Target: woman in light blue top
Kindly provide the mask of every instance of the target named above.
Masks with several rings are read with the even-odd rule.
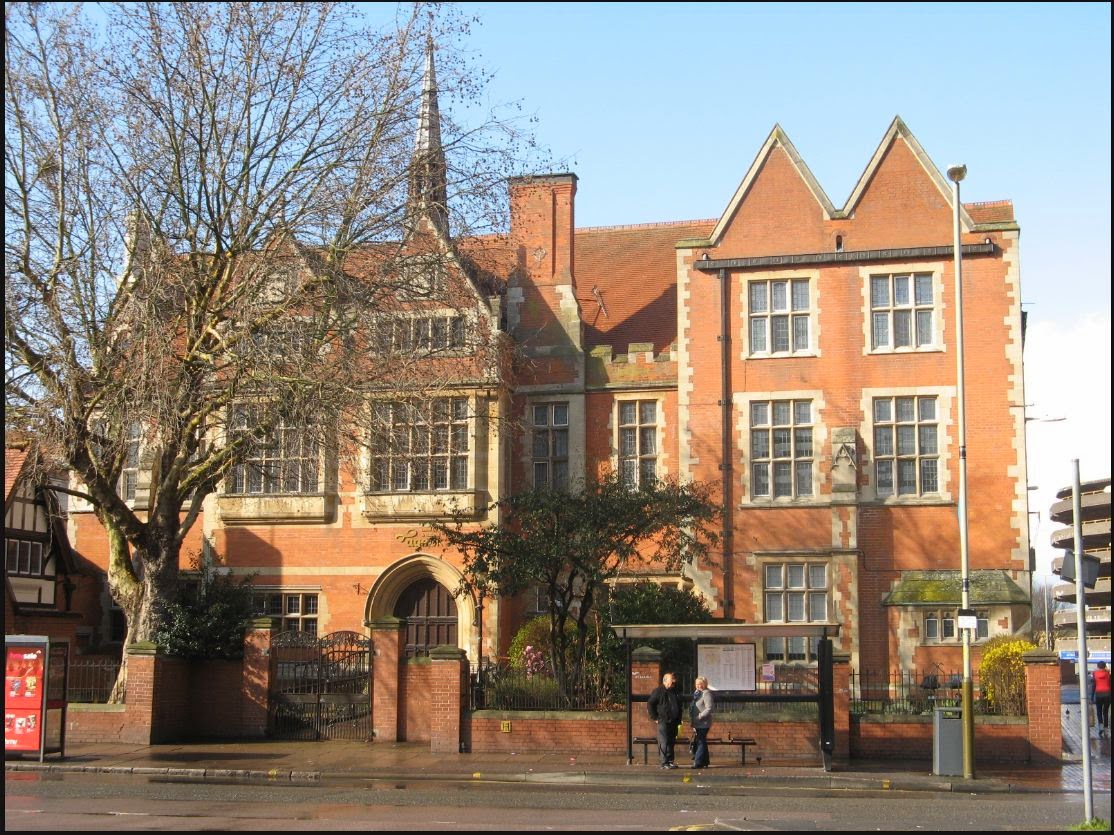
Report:
[[[708,689],[708,680],[704,677],[698,677],[695,681],[695,690],[690,708],[690,718],[696,737],[696,745],[693,754],[693,768],[706,768],[709,764],[709,752],[707,742],[708,733],[712,725],[712,716],[714,708],[714,701],[711,693]]]

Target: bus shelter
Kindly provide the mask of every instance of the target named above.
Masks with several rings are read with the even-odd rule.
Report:
[[[818,732],[825,770],[830,770],[835,741],[834,724],[833,653],[832,637],[838,636],[840,626],[834,623],[772,624],[705,623],[701,624],[657,624],[613,625],[616,635],[624,641],[628,690],[626,704],[627,765],[633,763],[633,702],[645,702],[647,697],[633,695],[632,670],[632,642],[651,640],[686,638],[695,642],[698,674],[707,675],[706,666],[714,666],[716,672],[708,677],[729,684],[727,688],[717,687],[717,696],[729,695],[731,702],[748,703],[816,703],[818,707]],[[816,639],[817,687],[810,692],[770,690],[759,689],[756,645],[768,638],[801,638]]]

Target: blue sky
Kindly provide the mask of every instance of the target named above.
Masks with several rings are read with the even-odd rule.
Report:
[[[1030,322],[1025,354],[1029,415],[1067,418],[1054,423],[1029,423],[1031,527],[1042,565],[1050,558],[1048,509],[1057,488],[1071,485],[1073,458],[1079,458],[1083,480],[1110,476],[1110,5],[1103,3],[885,4],[461,3],[458,8],[479,19],[464,45],[495,76],[486,93],[492,104],[520,101],[525,112],[536,116],[535,136],[578,177],[577,224],[593,226],[718,217],[774,125],[780,123],[836,207],[842,206],[895,115],[900,115],[939,168],[961,161],[969,167],[962,194],[964,202],[1012,199],[1021,229],[1022,300]]]

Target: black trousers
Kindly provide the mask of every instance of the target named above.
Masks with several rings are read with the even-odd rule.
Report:
[[[660,765],[665,765],[674,762],[674,749],[676,737],[677,726],[678,722],[668,722],[658,721],[657,737],[659,750]]]

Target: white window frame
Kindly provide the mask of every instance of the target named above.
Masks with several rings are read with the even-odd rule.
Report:
[[[617,401],[615,414],[617,434],[615,439],[620,480],[629,487],[640,487],[651,477],[655,480],[660,477],[659,463],[661,452],[660,435],[662,414],[661,401],[656,398],[626,398]],[[653,407],[653,420],[648,420],[644,409],[649,406]],[[628,420],[626,414],[632,408],[634,421]]]
[[[376,349],[379,354],[404,356],[417,355],[459,355],[467,348],[468,316],[457,312],[424,312],[400,314],[381,317],[377,324],[379,330]]]
[[[760,563],[762,582],[762,610],[764,623],[782,623],[793,624],[829,622],[832,602],[832,562],[827,558],[787,557],[764,560]],[[819,638],[791,637],[772,637],[763,639],[764,658],[785,663],[815,663]],[[799,608],[793,607],[799,600]]]
[[[367,492],[381,494],[434,493],[464,490],[471,484],[472,466],[470,461],[473,418],[471,400],[463,394],[432,398],[427,404],[404,401],[376,401],[370,406],[374,411],[368,440],[367,461]],[[445,410],[441,419],[441,403]]]
[[[281,631],[301,631],[320,636],[319,624],[322,613],[321,601],[323,596],[319,590],[309,591],[301,589],[262,587],[255,587],[253,591],[253,607],[260,616],[278,618],[281,624]]]
[[[749,276],[744,282],[746,321],[745,333],[748,357],[770,357],[809,356],[816,354],[816,293],[814,277],[799,274],[783,275],[779,274],[774,276]]]
[[[864,354],[881,354],[943,351],[943,270],[941,265],[920,263],[895,265],[882,269],[864,267],[861,271],[865,317],[864,324]],[[907,338],[899,334],[899,330],[907,330]],[[884,296],[879,292],[884,284],[886,289]]]
[[[50,558],[49,543],[15,535],[5,538],[6,564],[6,572],[9,576],[37,579],[53,579],[55,574],[47,571],[50,566]]]
[[[125,457],[120,477],[118,493],[123,500],[129,504],[135,502],[138,487],[140,459],[141,427],[138,422],[132,422],[128,428],[128,433],[126,441]]]
[[[944,437],[940,398],[934,394],[878,394],[871,398],[871,436],[875,490],[879,497],[900,499],[939,496],[943,493]],[[912,466],[913,490],[902,489],[908,481],[902,479],[902,471]]]
[[[757,399],[749,400],[747,413],[749,429],[750,490],[752,499],[775,500],[814,499],[816,494],[816,454],[817,432],[815,402],[809,398],[783,398]],[[783,493],[778,490],[778,469],[788,467],[789,490]],[[779,433],[786,433],[786,441],[779,440]],[[808,409],[806,422],[802,409]]]
[[[923,612],[921,619],[922,629],[920,642],[924,645],[952,644],[962,642],[962,633],[958,626],[958,609],[936,609]],[[976,629],[972,639],[976,642],[988,640],[990,618],[988,609],[977,609],[976,614]]]
[[[272,434],[272,445],[249,450],[250,454],[233,467],[226,480],[225,495],[313,495],[321,492],[322,465],[320,449],[316,440],[306,428],[279,418]],[[252,417],[252,404],[238,404],[230,409],[228,428],[230,439],[238,432],[251,432],[256,422]]]
[[[408,255],[402,261],[399,268],[401,296],[416,299],[441,298],[447,290],[447,269],[446,258],[439,254]]]

